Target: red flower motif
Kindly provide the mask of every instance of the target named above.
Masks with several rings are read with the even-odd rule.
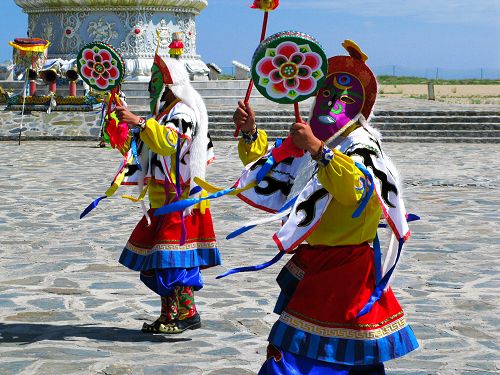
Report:
[[[311,51],[303,52],[299,49],[298,45],[290,41],[285,41],[277,46],[275,49],[269,49],[271,53],[268,54],[257,63],[256,70],[260,78],[259,84],[266,86],[266,92],[273,98],[281,98],[288,97],[293,98],[299,95],[308,95],[315,91],[317,86],[317,82],[322,75],[314,76],[313,73],[317,71],[321,66],[322,62],[321,57],[316,53]]]
[[[100,50],[96,52],[92,49],[86,49],[82,54],[83,59],[85,60],[85,64],[81,67],[81,72],[83,76],[92,82],[95,82],[96,86],[104,90],[107,89],[110,84],[119,77],[120,73],[116,66],[116,62],[108,51],[104,50]]]

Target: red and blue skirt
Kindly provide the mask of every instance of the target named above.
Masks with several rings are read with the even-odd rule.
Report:
[[[160,295],[169,295],[176,286],[190,286],[197,290],[203,286],[200,269],[221,265],[221,257],[216,242],[211,215],[208,208],[203,215],[198,209],[194,209],[191,215],[184,217],[184,223],[186,231],[186,238],[184,244],[180,243],[182,231],[182,220],[179,212],[154,217],[154,209],[150,209],[148,213],[152,223],[148,225],[146,216],[137,224],[120,256],[119,262],[130,269],[141,272],[141,280],[149,287]]]
[[[418,344],[412,329],[408,326],[404,313],[391,289],[386,290],[368,313],[360,317],[357,316],[371,296],[375,283],[375,274],[373,250],[368,244],[350,246],[318,246],[302,245],[297,248],[294,255],[281,271],[277,279],[281,292],[274,310],[280,317],[271,330],[268,341],[283,351],[297,356],[338,365],[357,366],[376,365],[388,360],[400,357],[416,349]]]

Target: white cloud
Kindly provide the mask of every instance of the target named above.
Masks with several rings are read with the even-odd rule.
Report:
[[[468,24],[482,22],[489,22],[497,25],[500,24],[500,0],[494,0],[384,0],[353,0],[349,1],[327,0],[282,0],[280,6],[292,9],[314,9],[320,11],[339,13],[339,17],[344,14],[355,15],[367,17],[412,17],[420,19],[424,21],[435,23],[451,23]]]

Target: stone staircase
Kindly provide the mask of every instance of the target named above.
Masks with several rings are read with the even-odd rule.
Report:
[[[373,127],[379,130],[382,134],[384,141],[389,142],[473,142],[500,143],[500,112],[496,111],[453,111],[419,111],[409,110],[407,111],[375,111],[375,115],[370,122]],[[259,128],[265,129],[271,139],[286,137],[290,126],[295,120],[292,111],[274,110],[256,110]],[[232,120],[233,110],[209,110],[209,127],[211,136],[217,140],[228,140],[233,139],[234,127]],[[307,112],[302,112],[302,118],[307,119]]]
[[[385,141],[396,142],[500,142],[500,108],[485,106],[464,106],[413,99],[402,100],[380,99],[377,104],[371,124],[381,132]],[[209,127],[212,137],[216,140],[233,140],[234,126],[231,119],[238,100],[244,98],[249,81],[226,80],[228,81],[217,81],[193,82],[193,85],[204,99],[209,112]],[[289,127],[294,122],[293,107],[273,104],[254,89],[249,101],[255,109],[259,126],[266,130],[270,139],[287,136]],[[122,87],[127,96],[127,102],[132,109],[143,112],[148,102],[145,96],[146,83],[136,82],[126,82]],[[307,119],[311,100],[300,103],[302,118]]]
[[[460,142],[483,143],[500,143],[500,111],[449,110],[432,110],[426,111],[410,110],[408,111],[375,111],[371,124],[382,133],[384,141],[395,142]]]
[[[500,107],[491,105],[462,105],[407,98],[388,98],[380,97],[377,101],[371,124],[382,133],[384,140],[388,142],[471,142],[500,143]],[[232,116],[238,101],[244,97],[248,86],[248,80],[223,80],[219,81],[194,81],[193,85],[204,99],[209,113],[209,129],[214,140],[232,140],[234,131]],[[255,110],[259,126],[267,132],[271,140],[280,137],[286,137],[290,126],[294,121],[293,106],[278,105],[269,101],[254,89],[250,101]],[[148,111],[147,82],[127,81],[121,86],[126,95],[129,107],[138,114],[147,115]],[[303,119],[307,119],[311,99],[300,104]],[[21,90],[22,82],[14,82],[8,88]],[[62,95],[66,95],[67,88],[61,85],[57,91]],[[78,85],[78,95],[82,86]],[[7,88],[1,81],[0,86]]]

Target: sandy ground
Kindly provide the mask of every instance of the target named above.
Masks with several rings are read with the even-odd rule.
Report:
[[[449,103],[470,104],[495,104],[500,105],[500,84],[494,85],[434,85],[435,100]],[[427,99],[428,95],[428,84],[406,84],[402,85],[379,85],[379,97],[397,97],[410,98]],[[6,99],[5,92],[0,84],[0,103],[5,103]]]
[[[436,100],[450,103],[473,104],[500,104],[500,85],[434,85],[434,92]],[[407,85],[379,85],[379,97],[398,97],[419,98],[426,99],[428,96],[428,85],[409,84]]]

